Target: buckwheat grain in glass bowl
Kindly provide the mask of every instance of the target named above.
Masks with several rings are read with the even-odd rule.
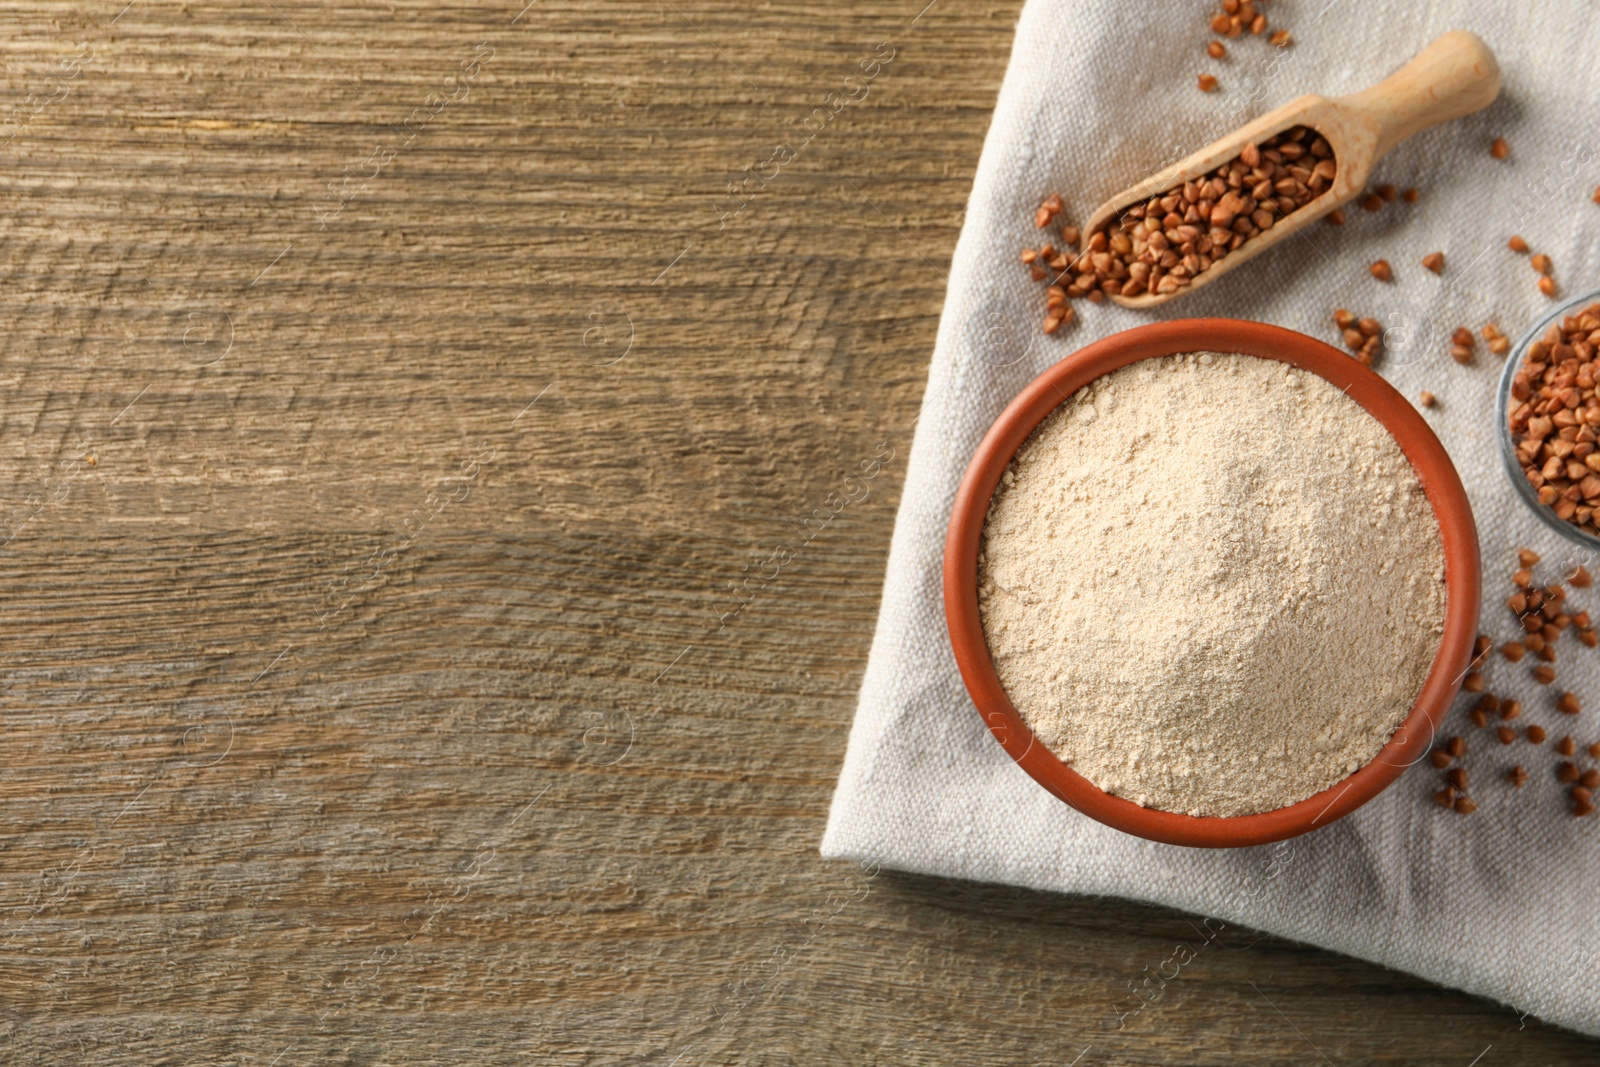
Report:
[[[1541,522],[1568,540],[1592,549],[1600,549],[1600,409],[1600,289],[1575,297],[1554,309],[1523,336],[1509,354],[1500,380],[1496,410],[1497,434],[1505,467],[1517,494]]]

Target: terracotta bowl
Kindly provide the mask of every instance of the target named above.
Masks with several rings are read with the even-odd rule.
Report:
[[[944,557],[944,592],[947,621],[957,662],[969,693],[990,731],[1024,770],[1047,790],[1085,815],[1130,834],[1157,841],[1199,847],[1240,847],[1281,840],[1330,824],[1373,798],[1428,752],[1465,674],[1477,631],[1481,580],[1477,533],[1468,498],[1449,456],[1412,404],[1374,372],[1326,343],[1280,327],[1227,319],[1190,319],[1152,324],[1106,337],[1068,356],[1035,379],[1000,416],[981,443],[964,476],[954,504]],[[1414,706],[1400,728],[1371,761],[1328,789],[1292,805],[1264,813],[1230,817],[1200,817],[1146,808],[1105,792],[1071,769],[1036,739],[1004,691],[986,646],[977,599],[977,556],[986,515],[996,485],[1021,443],[1057,405],[1094,379],[1138,360],[1200,350],[1246,354],[1285,362],[1315,374],[1343,390],[1389,429],[1415,470],[1440,525],[1445,565],[1446,613],[1441,645]]]

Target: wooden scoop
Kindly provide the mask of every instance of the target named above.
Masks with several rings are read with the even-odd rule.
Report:
[[[1214,264],[1169,294],[1111,295],[1112,301],[1129,308],[1152,307],[1206,285],[1356,197],[1365,187],[1376,163],[1400,142],[1423,129],[1482,110],[1496,98],[1502,81],[1497,61],[1483,41],[1471,32],[1453,31],[1442,36],[1390,76],[1365,91],[1346,97],[1301,96],[1111,198],[1094,212],[1083,232],[1085,238],[1108,227],[1130,206],[1166,192],[1235,158],[1247,144],[1257,144],[1284,130],[1304,124],[1327,139],[1338,167],[1328,190],[1217,260]]]

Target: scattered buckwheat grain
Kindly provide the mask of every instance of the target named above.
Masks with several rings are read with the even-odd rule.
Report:
[[[1368,317],[1359,318],[1346,309],[1341,308],[1334,311],[1333,320],[1341,332],[1341,339],[1363,365],[1371,366],[1382,347],[1382,326],[1375,320]]]

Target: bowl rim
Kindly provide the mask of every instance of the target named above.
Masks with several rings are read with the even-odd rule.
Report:
[[[1522,335],[1508,354],[1498,381],[1495,406],[1496,436],[1503,466],[1513,485],[1515,494],[1545,526],[1564,538],[1593,552],[1600,551],[1600,536],[1587,533],[1573,524],[1557,517],[1552,509],[1539,501],[1536,492],[1525,476],[1517,456],[1509,425],[1511,391],[1517,369],[1521,364],[1529,347],[1545,333],[1549,327],[1582,306],[1600,302],[1600,288],[1567,299],[1539,320]]]
[[[979,445],[958,487],[947,533],[943,565],[944,606],[952,648],[966,688],[987,728],[1024,771],[1060,800],[1095,820],[1141,838],[1191,847],[1239,847],[1269,843],[1326,826],[1371,800],[1429,751],[1467,671],[1478,629],[1481,583],[1478,537],[1469,498],[1448,453],[1416,409],[1382,377],[1350,356],[1312,337],[1274,325],[1209,317],[1154,323],[1113,334],[1077,350],[1041,373],[999,415]],[[1197,351],[1247,354],[1283,362],[1315,374],[1344,391],[1388,429],[1417,474],[1439,524],[1444,557],[1446,597],[1444,626],[1438,653],[1407,717],[1373,759],[1331,787],[1282,809],[1241,816],[1196,816],[1148,808],[1101,790],[1039,742],[1008,699],[989,654],[977,603],[977,553],[993,492],[1020,445],[1056,407],[1094,379],[1139,360]]]

